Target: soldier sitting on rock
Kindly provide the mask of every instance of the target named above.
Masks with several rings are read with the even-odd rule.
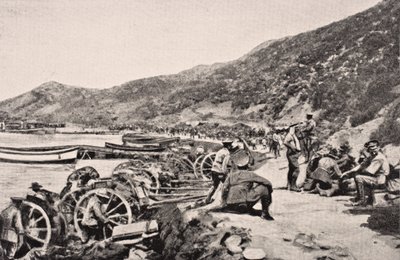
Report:
[[[343,178],[353,173],[356,173],[355,179],[357,190],[357,195],[355,199],[355,203],[351,204],[351,206],[363,206],[363,207],[374,204],[374,189],[380,188],[384,186],[386,182],[386,178],[390,173],[390,169],[388,161],[385,155],[381,151],[379,147],[379,142],[376,140],[371,140],[365,144],[365,148],[366,147],[370,156],[363,161],[360,165],[346,172],[342,175],[342,179]]]

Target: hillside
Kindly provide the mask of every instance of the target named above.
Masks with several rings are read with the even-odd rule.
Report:
[[[315,30],[294,36],[263,43],[240,58],[234,61],[207,66],[201,65],[174,75],[160,76],[132,81],[107,89],[99,90],[70,87],[54,82],[46,83],[28,93],[0,102],[0,112],[20,118],[31,118],[89,124],[103,125],[130,122],[137,120],[153,120],[170,123],[185,120],[229,120],[236,119],[269,122],[296,122],[306,111],[316,111],[322,121],[322,125],[332,133],[339,129],[350,118],[351,125],[355,126],[374,119],[382,108],[394,102],[399,95],[400,82],[399,59],[399,34],[400,2],[396,0],[387,0],[363,12]],[[397,109],[390,116],[392,121],[399,117]]]

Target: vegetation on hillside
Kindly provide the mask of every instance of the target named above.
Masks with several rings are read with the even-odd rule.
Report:
[[[41,119],[68,121],[92,125],[107,125],[115,123],[127,123],[138,120],[150,120],[164,116],[177,115],[187,108],[193,108],[205,101],[215,104],[231,101],[233,113],[232,117],[270,122],[285,116],[283,112],[288,100],[295,96],[301,104],[310,104],[312,109],[320,111],[320,119],[330,121],[331,133],[340,128],[350,116],[351,126],[356,126],[375,118],[380,110],[395,100],[399,95],[392,91],[400,82],[399,60],[400,2],[395,0],[387,0],[363,12],[312,31],[262,44],[248,54],[237,60],[227,63],[208,66],[199,66],[174,75],[154,77],[132,81],[106,90],[90,90],[68,87],[52,82],[23,95],[0,103],[0,111],[19,118],[30,117]],[[242,111],[257,105],[257,109],[249,114]]]

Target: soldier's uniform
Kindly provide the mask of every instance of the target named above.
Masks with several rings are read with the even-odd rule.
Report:
[[[230,152],[228,148],[229,146],[230,148],[233,141],[229,140],[226,140],[222,142],[224,146],[224,147],[219,150],[216,154],[215,159],[212,165],[211,172],[211,176],[213,184],[213,186],[208,193],[208,195],[206,199],[206,203],[210,203],[211,199],[218,187],[220,183],[225,181],[227,170],[227,165],[229,161],[230,157]]]
[[[13,259],[16,252],[18,248],[19,240],[19,236],[24,230],[22,222],[21,213],[18,204],[22,203],[22,198],[10,198],[14,202],[0,213],[0,242],[6,257],[9,259]]]
[[[99,198],[100,197],[108,199],[106,191],[100,190],[96,194],[96,195],[91,197],[89,200],[85,210],[83,214],[82,222],[83,229],[86,234],[82,234],[86,237],[84,240],[89,239],[99,239],[101,234],[100,234],[105,224],[109,222],[107,218],[103,213],[101,207],[101,202]]]
[[[379,142],[375,140],[367,142],[366,146],[371,154],[371,157],[366,164],[362,166],[355,178],[357,189],[358,194],[357,195],[359,202],[354,205],[357,206],[365,206],[374,203],[374,189],[379,188],[384,186],[386,182],[386,177],[390,172],[390,167],[388,161],[386,157],[379,149]]]
[[[272,184],[266,179],[257,175],[254,172],[245,170],[235,170],[229,174],[224,183],[222,197],[228,208],[239,210],[242,208],[247,211],[251,211],[254,205],[259,201],[261,202],[262,210],[262,217],[268,220],[273,220],[269,213],[269,207],[272,202]]]
[[[294,127],[293,129],[288,131],[290,132],[285,137],[284,143],[287,148],[287,153],[286,153],[288,161],[288,170],[287,181],[288,181],[287,185],[289,190],[299,191],[299,190],[296,185],[296,181],[299,174],[299,164],[298,160],[300,156],[300,144],[297,138],[294,133]]]
[[[304,123],[304,127],[302,128],[302,132],[304,135],[304,146],[306,159],[309,160],[311,156],[311,149],[313,141],[316,138],[315,135],[316,122],[312,117],[314,116],[311,114],[307,114],[307,119]]]

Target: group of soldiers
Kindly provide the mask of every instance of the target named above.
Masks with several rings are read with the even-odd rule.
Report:
[[[356,196],[351,203],[346,205],[363,207],[375,205],[375,200],[374,191],[381,188],[391,194],[395,195],[400,193],[400,177],[399,175],[400,169],[399,165],[390,165],[387,158],[381,150],[379,141],[375,140],[369,140],[364,146],[357,161],[348,154],[350,149],[347,143],[340,147],[338,156],[333,154],[317,157],[315,160],[315,167],[309,167],[306,180],[303,189],[310,192],[314,192],[324,196],[332,196],[340,193],[344,194],[353,189],[357,191]]]
[[[392,194],[400,195],[400,165],[391,166],[380,148],[380,143],[376,140],[371,140],[366,143],[357,161],[350,154],[351,149],[348,143],[342,144],[337,151],[324,154],[309,150],[315,137],[316,124],[310,113],[305,122],[282,129],[278,132],[285,134],[283,141],[277,141],[286,147],[286,155],[288,163],[287,182],[287,190],[297,192],[304,191],[312,193],[318,193],[323,196],[332,196],[348,190],[353,186],[357,193],[350,206],[366,207],[375,203],[374,190],[384,188]],[[223,147],[217,152],[211,170],[212,185],[204,202],[206,204],[210,204],[214,201],[220,200],[218,207],[224,210],[257,214],[253,207],[256,203],[261,202],[261,218],[268,220],[274,220],[269,211],[272,200],[273,187],[270,181],[258,175],[251,170],[255,160],[251,150],[244,139],[239,138],[239,142],[243,145],[243,149],[233,145],[235,141],[226,139],[222,143]],[[0,213],[0,236],[1,254],[7,259],[13,259],[18,245],[23,238],[24,230],[21,209],[24,198],[12,197],[10,205]],[[90,199],[83,216],[82,223],[87,239],[95,239],[100,225],[107,225],[109,221],[102,213],[100,205],[108,199],[107,194],[100,191]],[[47,209],[51,217],[55,217],[56,208],[53,193],[44,189],[39,183],[35,182],[30,186],[33,194],[27,194],[42,201],[42,207]],[[74,188],[74,183],[86,182],[99,177],[98,173],[89,168],[84,171],[76,172],[70,175],[67,186],[69,190]],[[299,157],[303,153],[308,163],[306,181],[299,187],[297,181],[300,172],[299,165]],[[204,147],[199,147],[203,150],[197,152],[204,153]],[[273,134],[278,134],[276,130]]]
[[[286,148],[286,155],[288,162],[287,185],[288,191],[318,193],[322,196],[332,196],[340,193],[345,194],[350,191],[356,191],[356,197],[350,200],[353,202],[345,205],[356,207],[363,207],[375,205],[374,190],[383,189],[393,195],[400,197],[400,163],[395,166],[390,166],[388,160],[380,148],[380,143],[376,140],[371,140],[364,144],[364,148],[361,152],[357,161],[351,154],[351,146],[347,143],[342,144],[338,150],[333,149],[327,153],[313,150],[313,143],[315,139],[315,132],[316,124],[311,114],[308,114],[306,121],[301,124],[295,124],[278,132],[286,134],[282,143]],[[232,140],[223,141],[223,148],[218,151],[212,167],[212,178],[213,184],[204,203],[211,203],[212,199],[219,187],[222,187],[220,208],[229,210],[253,212],[252,207],[260,200],[262,207],[261,217],[268,220],[273,220],[268,209],[272,201],[272,184],[268,181],[248,169],[255,161],[249,148],[244,140],[240,139],[244,144],[246,155],[242,153],[237,153],[232,145]],[[298,186],[297,181],[300,171],[298,160],[302,153],[308,165],[306,178],[303,184]]]

